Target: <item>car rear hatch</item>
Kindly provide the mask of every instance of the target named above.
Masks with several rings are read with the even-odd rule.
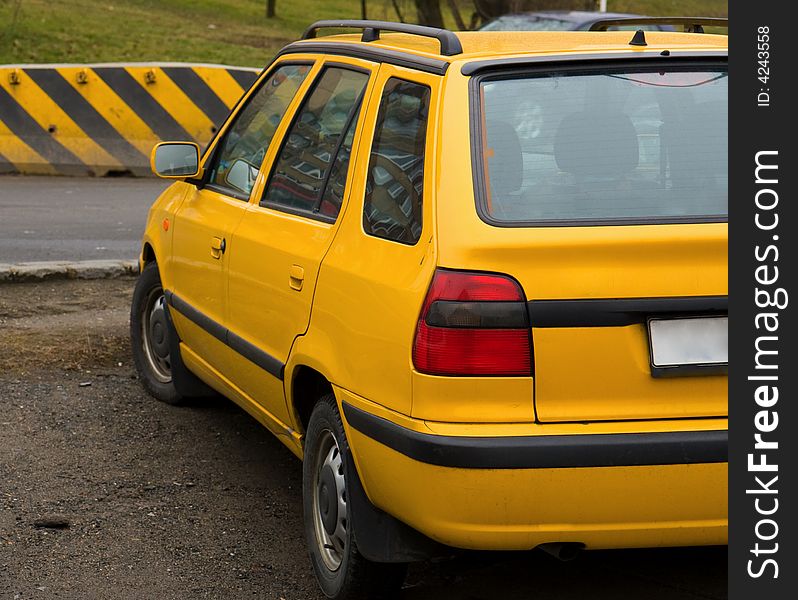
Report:
[[[579,67],[484,74],[471,80],[473,161],[478,214],[485,225],[469,250],[459,253],[458,261],[474,269],[507,274],[519,281],[527,300],[533,350],[534,408],[537,421],[546,422],[714,417],[727,415],[727,80],[725,64],[712,59],[707,61],[671,61],[650,65],[617,62]]]

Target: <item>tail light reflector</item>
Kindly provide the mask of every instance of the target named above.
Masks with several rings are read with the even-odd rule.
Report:
[[[419,318],[413,348],[413,362],[418,371],[429,374],[452,376],[530,376],[532,371],[531,341],[525,297],[520,285],[510,277],[503,275],[437,269],[434,275]]]

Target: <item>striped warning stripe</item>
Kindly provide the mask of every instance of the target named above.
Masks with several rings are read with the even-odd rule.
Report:
[[[129,64],[77,65],[0,65],[0,173],[99,175],[128,172],[137,175],[149,175],[149,153],[154,144],[168,140],[192,140],[203,146],[208,142],[241,96],[255,81],[259,70],[249,68],[175,63],[135,63]]]

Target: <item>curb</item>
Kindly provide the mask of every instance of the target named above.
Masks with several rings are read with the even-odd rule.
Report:
[[[46,261],[11,264],[0,264],[0,283],[40,282],[47,280],[87,280],[110,279],[137,275],[139,271],[139,265],[137,260],[87,260],[85,261]]]

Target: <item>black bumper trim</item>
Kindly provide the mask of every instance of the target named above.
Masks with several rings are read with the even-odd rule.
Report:
[[[486,437],[443,436],[416,432],[343,402],[344,416],[351,427],[372,439],[419,462],[445,467],[475,469],[524,469],[640,466],[682,464],[719,463],[728,462],[728,430],[713,430],[620,434],[549,435],[542,436]]]
[[[669,317],[692,316],[726,316],[728,312],[728,296],[698,296],[692,297],[618,298],[554,300],[532,300],[527,303],[531,326],[537,328],[602,327],[623,326],[645,322],[651,316]]]
[[[280,380],[284,379],[284,363],[232,332],[197,309],[175,294],[170,291],[165,291],[164,294],[168,305],[242,356]]]

